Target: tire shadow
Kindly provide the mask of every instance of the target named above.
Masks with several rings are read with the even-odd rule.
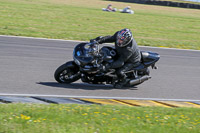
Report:
[[[70,89],[76,89],[91,90],[110,90],[115,89],[120,90],[116,88],[115,87],[114,89],[112,85],[99,84],[95,84],[81,83],[74,83],[68,84],[53,82],[37,82],[36,84],[47,86],[54,87]],[[138,88],[136,87],[123,87],[125,88],[121,88],[121,90],[126,90],[124,89],[133,90],[139,90],[135,88]]]

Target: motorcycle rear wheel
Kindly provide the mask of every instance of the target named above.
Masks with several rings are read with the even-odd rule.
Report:
[[[57,69],[54,74],[54,77],[57,82],[62,83],[66,83],[68,84],[76,81],[80,79],[81,75],[79,71],[78,72],[76,68],[75,70],[75,65],[74,67],[70,66],[70,67],[66,64],[64,64],[59,67]]]

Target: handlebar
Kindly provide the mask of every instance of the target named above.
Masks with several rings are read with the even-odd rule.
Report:
[[[89,46],[94,46],[96,43],[97,45],[100,44],[96,41],[93,41],[89,43],[88,42]]]
[[[88,49],[90,54],[96,55],[96,57],[99,53],[99,43],[98,42],[94,40],[95,41],[89,42],[87,45],[90,47]]]

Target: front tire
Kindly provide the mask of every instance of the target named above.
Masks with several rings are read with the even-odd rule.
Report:
[[[68,84],[76,81],[80,79],[81,75],[79,69],[78,70],[77,66],[73,65],[64,64],[59,67],[57,69],[54,74],[54,77],[57,82],[62,83],[66,83]]]

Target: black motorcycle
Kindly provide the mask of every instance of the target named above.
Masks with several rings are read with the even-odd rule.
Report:
[[[104,64],[111,63],[117,59],[118,55],[114,47],[107,46],[103,46],[101,49],[98,43],[92,42],[94,43],[81,43],[77,45],[74,49],[73,54],[73,61],[69,61],[57,68],[54,75],[56,81],[60,83],[66,83],[68,84],[76,81],[80,79],[84,82],[94,84],[111,84],[115,87],[116,84],[119,80],[115,72],[115,69],[109,69],[107,72],[102,69]],[[141,64],[137,67],[134,68],[126,73],[128,80],[127,84],[125,86],[131,87],[142,83],[147,80],[151,78],[149,75],[150,71],[149,71],[148,67],[152,66],[152,69],[157,69],[156,65],[154,64],[160,59],[160,55],[156,53],[150,52],[141,51],[142,58],[141,60]]]

